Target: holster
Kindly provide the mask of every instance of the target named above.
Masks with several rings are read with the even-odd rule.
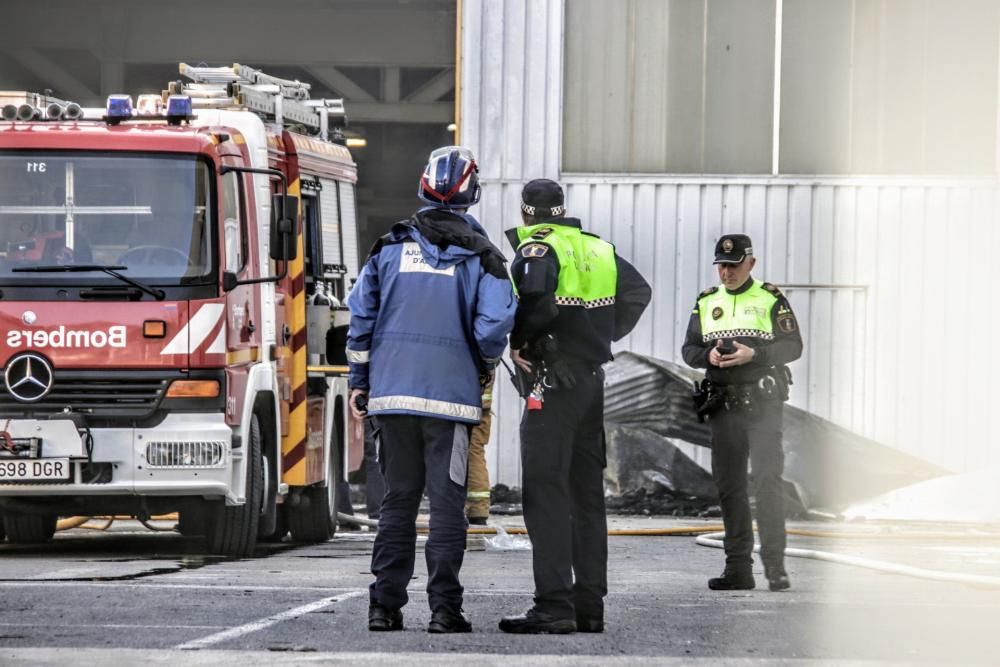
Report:
[[[694,385],[693,401],[696,415],[701,423],[705,422],[712,415],[725,407],[725,403],[724,394],[707,379],[703,379],[700,383],[696,381]]]

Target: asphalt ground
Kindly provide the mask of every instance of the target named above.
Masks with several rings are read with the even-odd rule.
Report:
[[[368,569],[373,532],[346,532],[320,545],[264,544],[252,559],[228,560],[199,555],[200,543],[171,532],[151,533],[134,522],[116,522],[108,532],[79,529],[61,532],[52,543],[34,548],[0,544],[0,664],[276,664],[694,664],[871,663],[1000,664],[994,646],[1000,626],[1000,588],[926,580],[797,557],[787,561],[793,589],[771,594],[757,565],[759,589],[745,592],[712,592],[704,582],[722,570],[722,551],[697,545],[691,536],[609,537],[609,592],[606,615],[607,631],[601,635],[518,636],[499,633],[496,623],[502,615],[524,612],[531,603],[531,551],[487,551],[480,536],[470,536],[463,572],[465,607],[475,631],[465,635],[427,635],[426,571],[420,554],[405,615],[405,632],[369,634],[366,624]],[[929,526],[893,527],[862,525],[793,524],[793,528],[842,534],[838,537],[790,537],[789,547],[829,551],[948,572],[1000,576],[1000,530]],[[668,528],[709,522],[616,517],[611,519],[612,528]],[[505,525],[520,525],[520,517],[501,517]]]

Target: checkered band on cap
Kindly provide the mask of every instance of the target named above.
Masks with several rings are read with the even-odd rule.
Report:
[[[581,306],[587,309],[615,305],[615,297],[605,297],[589,301],[576,297],[560,297],[556,296],[556,305],[567,306]]]
[[[561,215],[565,212],[565,206],[554,206],[550,208],[536,207],[528,204],[522,201],[521,206],[521,210],[527,214],[532,216],[549,217],[553,217]]]

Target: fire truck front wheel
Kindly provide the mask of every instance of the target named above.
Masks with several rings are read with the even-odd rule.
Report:
[[[214,501],[207,517],[206,528],[206,544],[210,552],[222,554],[233,557],[245,557],[253,555],[256,544],[264,484],[264,466],[262,460],[261,433],[258,415],[252,414],[248,437],[245,446],[246,467],[247,475],[244,504],[239,506],[226,506],[223,500]]]
[[[56,515],[11,514],[3,517],[3,530],[6,534],[9,541],[15,544],[35,544],[47,542],[53,537],[56,527],[57,519]]]
[[[336,432],[331,438],[330,451],[326,481],[322,484],[301,489],[297,503],[291,503],[286,515],[293,540],[300,542],[324,542],[329,540],[335,535],[337,523],[337,487],[339,478],[338,474],[340,455]]]

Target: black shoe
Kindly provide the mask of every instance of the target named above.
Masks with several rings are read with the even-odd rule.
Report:
[[[755,588],[755,582],[752,572],[749,568],[744,569],[742,568],[738,569],[726,567],[723,573],[720,577],[709,579],[708,583],[708,587],[713,590],[750,590]]]
[[[558,618],[533,609],[521,616],[503,617],[499,623],[499,629],[504,632],[519,634],[567,634],[575,632],[577,628],[575,620],[571,619]]]
[[[487,525],[488,517],[468,517],[468,523],[471,525],[483,526]]]
[[[790,588],[790,581],[787,573],[782,566],[770,568],[765,566],[765,574],[769,584],[769,590],[775,592],[786,590]]]
[[[604,633],[604,623],[602,619],[577,616],[576,621],[576,631],[582,633]]]
[[[447,633],[467,633],[472,632],[472,626],[470,622],[463,612],[454,613],[448,610],[439,610],[432,613],[432,616],[427,628],[428,633],[442,634]]]
[[[369,631],[399,631],[403,630],[403,616],[400,610],[391,610],[377,604],[373,604],[369,606],[368,625]]]

